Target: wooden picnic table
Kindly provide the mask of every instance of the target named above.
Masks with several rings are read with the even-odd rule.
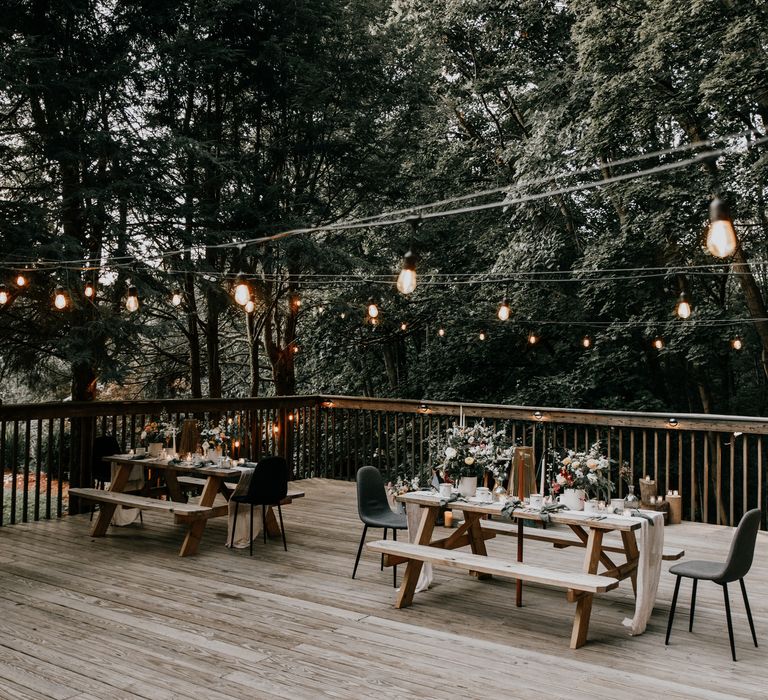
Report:
[[[433,539],[434,527],[442,506],[440,496],[422,492],[412,492],[397,496],[399,501],[420,506],[422,510],[418,531],[409,544],[383,541],[368,544],[370,548],[386,555],[385,563],[392,565],[406,563],[406,570],[395,603],[397,609],[411,605],[422,566],[426,561],[468,570],[479,578],[497,575],[517,580],[517,606],[521,605],[521,585],[524,580],[566,589],[567,601],[576,603],[570,648],[582,647],[587,638],[594,594],[615,587],[620,580],[631,579],[635,594],[639,551],[635,532],[643,525],[639,519],[619,516],[596,516],[592,518],[570,512],[554,512],[545,517],[531,509],[517,509],[509,515],[520,528],[517,562],[508,562],[488,557],[485,542],[498,534],[494,530],[482,527],[481,522],[486,516],[501,516],[504,505],[498,502],[487,503],[460,501],[448,502],[445,507],[463,511],[465,521],[447,537]],[[585,551],[581,571],[569,573],[544,567],[523,565],[523,521],[545,521],[567,525],[584,545]],[[603,546],[603,536],[610,532],[619,532],[626,562],[616,564]],[[468,545],[473,553],[454,553],[450,551]],[[598,566],[601,562],[606,570],[598,574]],[[618,549],[613,545],[611,554]]]
[[[231,484],[226,480],[241,476],[240,469],[213,465],[196,466],[192,463],[171,461],[150,457],[138,459],[130,455],[114,455],[103,458],[117,467],[108,490],[84,488],[70,488],[70,494],[101,503],[97,518],[92,522],[90,535],[94,537],[105,536],[118,505],[173,514],[176,522],[186,526],[186,534],[179,553],[180,557],[196,554],[208,519],[228,516],[228,504],[214,505],[217,494],[221,494],[228,502],[232,492]],[[128,483],[131,472],[136,465],[164,472],[168,501],[148,496],[123,493]],[[198,504],[189,504],[181,484],[202,486],[202,493]],[[280,535],[280,527],[270,506],[266,514],[268,535]],[[288,495],[280,505],[291,503],[293,499],[303,497],[305,492],[289,488]]]

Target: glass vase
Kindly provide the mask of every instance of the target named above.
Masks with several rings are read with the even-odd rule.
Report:
[[[625,509],[635,509],[639,508],[640,502],[634,491],[635,489],[634,485],[628,485],[627,489],[628,491],[627,495],[625,499]]]

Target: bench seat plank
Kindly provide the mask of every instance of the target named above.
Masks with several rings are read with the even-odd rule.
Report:
[[[177,480],[179,484],[191,486],[202,487],[206,485],[206,479],[192,476],[178,476]],[[295,489],[289,488],[286,498],[281,503],[282,506],[288,504],[294,499],[305,497],[305,492]],[[237,487],[237,482],[229,481],[224,481],[224,486],[228,489],[233,490]]]
[[[188,516],[203,516],[212,511],[210,507],[193,504],[162,500],[118,492],[108,491],[90,488],[70,488],[69,493],[88,500],[134,508],[180,514]]]
[[[616,579],[601,575],[578,572],[566,572],[455,550],[447,550],[430,546],[386,540],[368,542],[367,547],[373,551],[406,559],[413,559],[458,569],[483,573],[529,582],[592,593],[604,592],[616,587],[619,583]]]
[[[568,532],[550,529],[545,530],[540,528],[524,527],[524,539],[547,542],[561,548],[572,546],[585,548],[585,543]],[[488,520],[483,520],[480,525],[488,531],[513,537],[518,537],[518,528],[517,524]],[[680,560],[686,552],[679,548],[665,546],[663,550],[662,559],[666,561]],[[614,542],[608,541],[603,541],[602,546],[603,551],[621,553],[625,552],[623,544],[619,541]]]

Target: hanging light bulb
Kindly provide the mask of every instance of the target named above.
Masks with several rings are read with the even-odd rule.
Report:
[[[486,337],[486,333],[483,331],[481,331],[478,336],[480,341],[485,341],[487,336]]]
[[[295,345],[293,345],[292,348],[292,350],[294,354],[298,354],[300,351],[300,350],[299,346]]]
[[[402,322],[400,325],[401,332],[402,331],[406,331],[408,326],[406,322]]]
[[[249,314],[254,312],[255,308],[255,303],[251,300],[249,299],[244,306],[244,308],[245,312]]]
[[[369,298],[368,302],[367,311],[368,315],[370,319],[376,319],[379,315],[379,310],[373,298]]]
[[[592,346],[592,340],[590,336],[589,335],[585,335],[582,339],[581,343],[583,348],[588,349]]]
[[[4,305],[8,302],[9,298],[7,289],[5,285],[0,285],[0,305]]]
[[[325,312],[324,306],[321,305],[317,307],[317,313],[321,315]]]
[[[343,321],[346,317],[346,312],[341,312],[340,315],[340,317]]]
[[[126,309],[130,312],[136,312],[139,308],[139,301],[137,289],[135,286],[131,285],[128,289],[126,300]]]
[[[54,301],[54,305],[58,310],[62,310],[66,308],[67,304],[67,298],[64,289],[60,286],[58,286],[55,291]]]
[[[93,299],[95,295],[95,288],[92,282],[88,281],[85,285],[84,290],[84,296],[89,299]]]
[[[728,204],[716,196],[710,204],[709,214],[710,224],[707,234],[706,243],[708,251],[717,258],[725,258],[733,255],[737,247],[737,240]]]
[[[652,341],[652,345],[656,350],[660,350],[664,348],[664,341],[662,337],[658,336]]]
[[[537,334],[533,331],[529,333],[528,338],[528,342],[530,345],[534,345],[538,343],[539,342],[539,338]]]
[[[500,321],[506,321],[509,319],[511,311],[508,302],[505,296],[498,308],[497,315]]]
[[[410,294],[415,290],[417,282],[416,273],[416,266],[417,258],[413,252],[409,250],[405,255],[403,259],[403,266],[399,274],[396,285],[399,292],[406,295]]]
[[[179,290],[174,290],[172,294],[171,300],[172,306],[176,307],[180,306],[182,302],[182,295]]]
[[[237,275],[234,293],[234,299],[238,305],[245,306],[249,300],[251,295],[250,289],[244,274],[241,273]]]
[[[438,331],[438,335],[441,337],[444,337],[446,333],[445,329],[441,327]]]
[[[687,295],[683,292],[681,292],[678,302],[676,306],[676,313],[680,319],[687,319],[691,316],[692,312],[692,308],[687,298]]]
[[[25,276],[21,271],[17,276],[16,279],[16,285],[21,288],[25,287],[27,284],[27,280]]]
[[[743,341],[739,338],[741,337],[735,336],[731,341],[731,346],[734,350],[739,351],[743,349]]]

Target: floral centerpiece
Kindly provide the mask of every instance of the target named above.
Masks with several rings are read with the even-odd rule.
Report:
[[[209,426],[201,430],[200,438],[204,453],[208,449],[216,449],[220,448],[224,450],[228,448],[232,437],[228,433],[228,426],[224,421],[220,421],[219,423],[213,426]]]
[[[483,475],[486,469],[492,470],[497,481],[502,479],[501,470],[506,471],[506,465],[502,467],[497,464],[496,459],[508,452],[504,443],[505,430],[496,431],[481,421],[471,426],[454,426],[447,431],[447,437],[444,447],[443,471],[448,478],[455,482],[467,478],[474,478],[476,487],[476,480]]]
[[[161,419],[150,421],[144,426],[140,435],[140,440],[143,444],[148,445],[154,443],[160,443],[166,446],[176,433],[176,429],[174,425]]]
[[[570,449],[564,457],[554,449],[551,454],[552,459],[548,467],[550,478],[550,489],[553,494],[561,494],[567,489],[582,490],[587,496],[608,500],[613,489],[609,471],[610,462],[601,452],[601,442],[595,442],[587,452],[577,452]]]

